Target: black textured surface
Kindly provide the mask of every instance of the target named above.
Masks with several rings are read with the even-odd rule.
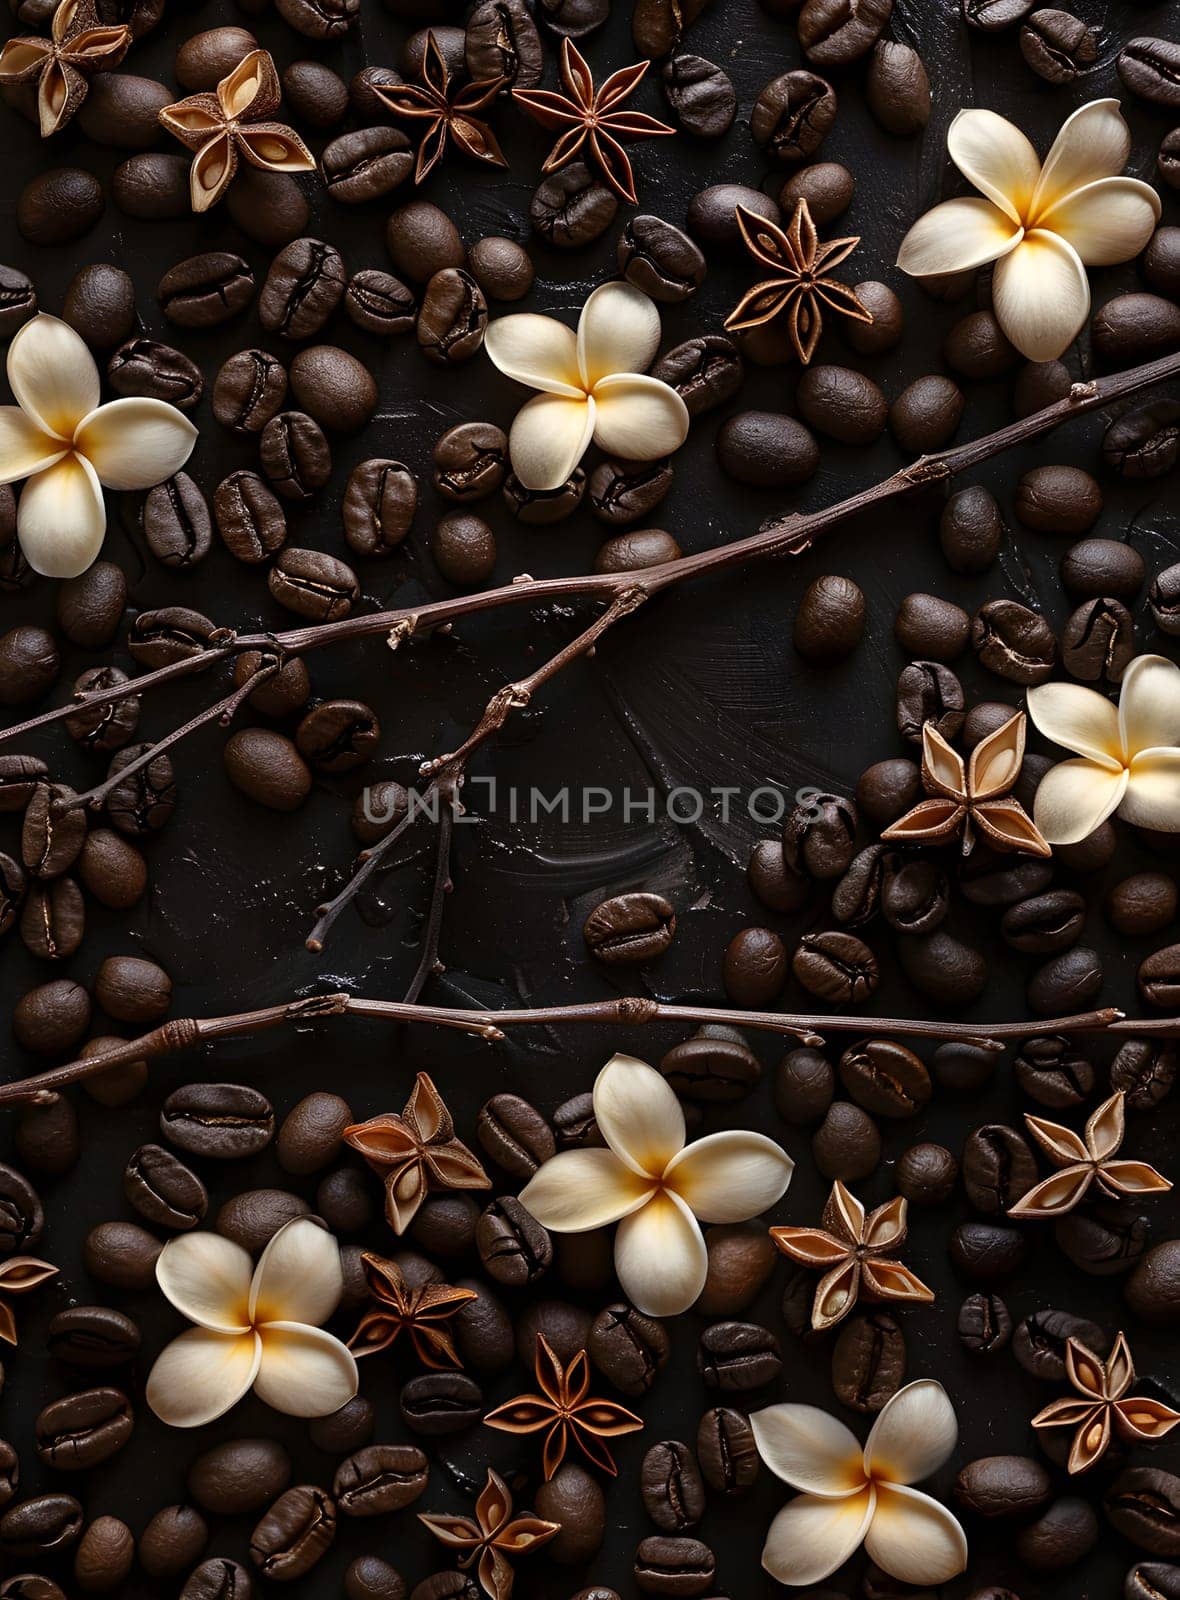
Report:
[[[679,785],[851,789],[863,765],[904,751],[895,730],[893,612],[906,592],[926,589],[967,606],[1008,594],[1062,622],[1069,609],[1055,570],[1067,541],[1016,531],[986,578],[958,580],[944,567],[934,535],[939,499],[931,495],[842,527],[805,558],[676,589],[615,630],[591,661],[574,664],[472,767],[500,784],[669,790]],[[316,695],[360,695],[381,715],[380,755],[348,778],[319,780],[305,808],[289,818],[259,811],[229,786],[221,767],[222,732],[206,729],[174,753],[182,800],[172,824],[149,848],[151,892],[130,916],[89,907],[89,935],[65,971],[87,984],[105,954],[130,951],[162,962],[176,982],[175,1015],[215,1015],[329,988],[397,999],[412,972],[434,854],[424,834],[339,923],[320,958],[302,947],[316,902],[339,887],[355,849],[347,816],[361,784],[389,775],[411,782],[419,760],[454,746],[495,689],[558,649],[588,612],[576,605],[502,611],[391,655],[377,638],[310,658]],[[584,825],[516,822],[472,785],[470,825],[459,827],[442,948],[448,971],[425,992],[436,1003],[541,1006],[635,991],[674,1001],[720,1002],[720,957],[730,936],[748,921],[776,926],[789,943],[827,916],[822,899],[796,918],[771,917],[745,888],[744,862],[761,829],[740,812],[681,826],[599,817]],[[100,1300],[124,1306],[145,1329],[139,1388],[155,1353],[180,1324],[157,1295],[124,1296],[89,1282],[80,1262],[83,1237],[97,1221],[128,1215],[119,1181],[128,1154],[156,1134],[159,1103],[178,1082],[240,1078],[266,1090],[280,1115],[315,1086],[345,1092],[358,1118],[401,1107],[418,1068],[435,1075],[468,1141],[482,1100],[508,1088],[548,1109],[582,1089],[615,1047],[654,1059],[678,1036],[669,1030],[531,1030],[493,1047],[445,1032],[337,1022],[165,1060],[133,1107],[105,1111],[80,1094],[83,1160],[65,1179],[41,1182],[48,1222],[37,1252],[62,1265],[61,1281],[20,1307],[22,1347],[8,1358],[0,1431],[20,1449],[23,1493],[78,1486],[40,1465],[32,1449],[32,1415],[64,1390],[64,1374],[43,1351],[44,1323],[61,1306]],[[942,336],[975,301],[938,305],[891,267],[909,222],[959,184],[944,155],[944,132],[960,106],[987,105],[1014,118],[1043,150],[1070,109],[1119,87],[1112,62],[1129,36],[1168,31],[1168,6],[1079,5],[1100,36],[1099,63],[1071,88],[1050,90],[1022,65],[1015,33],[970,35],[950,0],[900,5],[891,32],[922,50],[934,88],[934,114],[923,138],[898,141],[879,132],[863,103],[860,66],[839,74],[840,117],[821,154],[852,166],[858,193],[833,231],[864,236],[843,276],[889,281],[902,296],[908,330],[894,353],[862,364],[830,330],[819,358],[865,367],[893,397],[915,376],[939,369]],[[334,442],[333,481],[308,510],[290,512],[291,541],[345,556],[338,506],[350,466],[372,454],[405,460],[423,484],[415,530],[391,559],[360,564],[366,608],[450,593],[425,549],[437,502],[428,483],[432,441],[454,421],[486,417],[506,426],[523,396],[482,357],[450,373],[424,361],[412,336],[385,344],[338,316],[323,336],[358,353],[379,379],[380,412],[360,435]],[[77,265],[114,260],[133,272],[144,330],[188,351],[211,379],[231,351],[265,340],[252,310],[208,335],[169,330],[153,293],[164,269],[199,249],[233,248],[263,277],[268,254],[239,235],[224,211],[169,224],[133,223],[112,207],[77,245],[56,252],[27,246],[11,222],[21,183],[51,161],[89,166],[106,181],[121,157],[68,130],[46,148],[19,116],[3,113],[5,260],[31,273],[43,308],[54,312]],[[966,1286],[948,1266],[945,1241],[967,1206],[960,1196],[935,1213],[914,1211],[905,1261],[937,1289],[937,1304],[904,1314],[911,1376],[939,1377],[959,1411],[961,1440],[935,1491],[974,1455],[1035,1451],[1027,1419],[1059,1391],[1027,1377],[1008,1353],[977,1363],[960,1352],[954,1322]],[[749,532],[770,513],[825,504],[887,475],[901,460],[888,435],[870,451],[824,444],[819,475],[797,495],[743,490],[720,475],[712,441],[724,416],[743,408],[790,409],[794,370],[752,368],[736,401],[699,421],[675,461],[675,486],[653,520],[691,551]],[[635,147],[640,205],[680,225],[690,195],[712,181],[760,182],[767,174],[745,124],[760,85],[801,58],[792,23],[768,19],[751,0],[716,0],[685,41],[735,77],[740,117],[718,145],[677,138]],[[650,1527],[636,1489],[642,1450],[660,1437],[694,1438],[698,1414],[715,1399],[695,1373],[698,1318],[687,1314],[673,1328],[674,1363],[640,1407],[647,1431],[619,1444],[620,1480],[607,1486],[609,1538],[588,1570],[560,1570],[543,1555],[519,1565],[518,1595],[562,1600],[593,1579],[632,1595],[631,1554]],[[304,1427],[251,1400],[197,1435],[161,1427],[139,1397],[132,1444],[80,1485],[89,1515],[121,1514],[138,1534],[155,1508],[182,1497],[185,1465],[204,1446],[238,1434],[275,1433],[293,1448],[296,1482],[329,1483],[335,1462],[309,1444]],[[170,576],[146,552],[127,496],[102,552],[126,570],[133,609],[187,603],[238,629],[289,626],[257,570],[238,566],[220,546],[194,574]],[[215,1],[170,7],[165,23],[132,51],[124,70],[165,78],[185,36],[226,21],[250,25],[279,62],[319,56],[348,77],[362,65],[395,63],[408,30],[371,0],[345,43],[320,50],[282,25]],[[503,175],[451,159],[423,191],[453,214],[467,242],[501,231],[522,239],[547,135],[508,109],[497,120],[513,168]],[[1112,1279],[1086,1278],[1068,1266],[1043,1228],[1028,1266],[1003,1290],[1015,1318],[1051,1305],[1127,1329],[1141,1374],[1167,1385],[1175,1376],[1174,1340],[1136,1324]],[[587,959],[579,929],[603,895],[638,886],[668,894],[680,917],[672,950],[619,988]],[[1026,1600],[1109,1600],[1135,1552],[1109,1530],[1083,1569],[1035,1581],[1011,1557],[1011,1529],[969,1525],[971,1568],[945,1595],[1004,1580]],[[869,631],[854,658],[834,670],[807,669],[790,649],[791,616],[805,583],[825,571],[852,574],[868,595]],[[767,1474],[739,1505],[712,1503],[699,1532],[717,1551],[717,1591],[749,1600],[778,1590],[757,1567],[764,1530],[788,1492]],[[983,1094],[937,1098],[914,1123],[886,1126],[886,1159],[858,1192],[872,1204],[892,1193],[891,1161],[916,1138],[959,1147],[971,1126],[1033,1110],[1009,1081],[1010,1053]],[[536,532],[517,525],[496,499],[488,504],[500,546],[495,581],[587,570],[604,531],[588,514]],[[411,1514],[351,1523],[298,1593],[338,1595],[345,1563],[362,1550],[381,1550],[412,1583],[446,1561]],[[1106,508],[1094,533],[1133,541],[1153,573],[1177,559],[1178,519],[1171,483],[1127,484],[1103,474]],[[480,1428],[430,1446],[432,1483],[416,1510],[461,1510],[486,1463],[536,1473],[532,1447]],[[785,1127],[770,1102],[774,1040],[753,1040],[767,1071],[759,1092],[704,1125],[760,1127],[786,1144],[799,1166],[773,1221],[816,1222],[827,1186],[811,1163],[807,1131]],[[530,243],[539,275],[525,307],[574,318],[587,292],[611,271],[626,207],[598,245],[569,255]],[[783,1337],[786,1374],[751,1404],[794,1398],[840,1410],[829,1388],[829,1343],[801,1344],[781,1324],[782,1267],[749,1314]],[[1126,833],[1115,865],[1081,884],[1091,905],[1085,938],[1107,961],[1102,1002],[1134,1008],[1140,943],[1113,938],[1099,912],[1102,884],[1154,860]],[[346,209],[308,180],[313,233],[338,243],[351,269],[383,265],[386,204]],[[1023,1016],[1023,982],[1033,963],[1003,946],[993,919],[965,908],[955,926],[987,951],[992,979],[972,1018]],[[1018,474],[1038,461],[1095,465],[1105,419],[1098,415],[978,473],[1008,509]],[[664,314],[664,347],[718,326],[753,272],[742,263],[711,267],[701,294]],[[274,1182],[313,1196],[315,1180],[286,1180],[269,1152],[247,1163],[198,1163],[215,1208],[236,1191]],[[217,427],[205,398],[191,471],[206,491],[255,452]],[[160,736],[213,696],[211,675],[145,699],[139,737]],[[404,1356],[364,1362],[361,1389],[379,1406],[378,1440],[404,1438],[396,1403]],[[1175,1176],[1175,1110],[1130,1118],[1127,1148]],[[926,1006],[898,974],[886,937],[869,930],[886,975],[871,1011],[920,1016]],[[964,438],[1010,419],[1010,382],[968,385]],[[599,74],[633,59],[625,0],[585,51]],[[78,787],[100,777],[59,728],[27,744]],[[1150,178],[1167,115],[1129,104],[1135,174]],[[2,1005],[51,974],[8,938],[0,971]],[[42,580],[29,593],[0,597],[0,626],[51,617],[54,585]],[[214,1522],[210,1552],[244,1558],[252,1519]],[[1133,265],[1092,274],[1095,302],[1141,282]],[[969,702],[1019,693],[964,661]],[[1154,1239],[1175,1230],[1177,1207],[1166,1199],[1150,1206]],[[0,1052],[12,1075],[35,1070],[4,1030]],[[94,657],[72,650],[51,704]],[[1160,648],[1142,598],[1135,609],[1140,648]],[[489,1390],[489,1406],[524,1386],[520,1368]],[[654,80],[636,99],[658,115],[666,110]],[[1079,1491],[1097,1498],[1111,1472],[1104,1463]],[[1180,1445],[1168,1442],[1150,1459],[1180,1469]],[[173,1593],[132,1575],[128,1596]],[[14,848],[15,821],[1,818],[0,848]],[[862,1557],[839,1587],[857,1593]],[[1086,374],[1085,338],[1067,360]],[[392,1236],[375,1225],[369,1242],[392,1249]],[[810,1003],[790,985],[783,1005]]]

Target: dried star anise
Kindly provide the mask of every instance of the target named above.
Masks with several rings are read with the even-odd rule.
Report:
[[[823,330],[823,308],[868,324],[874,319],[853,290],[830,275],[859,244],[859,235],[820,243],[806,199],[798,200],[787,230],[739,205],[735,213],[746,248],[756,261],[769,268],[774,275],[749,289],[725,321],[727,331],[753,330],[784,314],[792,346],[800,364],[809,364]]]
[[[833,1327],[852,1311],[858,1300],[931,1303],[935,1294],[905,1266],[890,1258],[898,1252],[906,1239],[906,1200],[900,1196],[869,1213],[838,1179],[824,1208],[822,1229],[776,1226],[769,1230],[774,1243],[787,1257],[825,1273],[816,1288],[810,1323],[818,1331]]]
[[[1070,1474],[1085,1472],[1096,1464],[1110,1444],[1113,1430],[1130,1442],[1151,1442],[1164,1436],[1180,1422],[1180,1413],[1159,1401],[1127,1394],[1135,1379],[1135,1369],[1124,1332],[1118,1332],[1110,1356],[1105,1362],[1072,1336],[1066,1340],[1065,1366],[1071,1383],[1082,1399],[1058,1399],[1041,1410],[1031,1421],[1036,1430],[1066,1426],[1076,1428],[1067,1462]]]
[[[190,173],[190,193],[193,212],[204,212],[221,198],[238,170],[239,158],[260,169],[285,173],[315,170],[315,161],[304,142],[287,126],[268,120],[281,104],[281,88],[273,59],[264,49],[250,52],[235,69],[218,83],[216,91],[197,93],[159,111],[159,122],[195,154]]]
[[[1114,1158],[1125,1137],[1124,1095],[1120,1090],[1098,1107],[1086,1122],[1084,1138],[1068,1127],[1025,1113],[1026,1127],[1059,1170],[1030,1189],[1009,1211],[1008,1216],[1028,1220],[1057,1218],[1074,1209],[1096,1183],[1106,1197],[1116,1199],[1131,1196],[1145,1197],[1168,1191],[1174,1186],[1147,1162]]]
[[[443,156],[450,138],[463,153],[485,164],[503,168],[509,165],[489,124],[475,115],[492,101],[506,81],[503,77],[470,83],[452,94],[450,72],[432,29],[423,44],[420,84],[374,85],[372,90],[393,115],[427,123],[417,153],[415,183],[420,185]]]
[[[396,1262],[373,1253],[362,1252],[361,1259],[374,1308],[366,1312],[348,1344],[358,1358],[390,1348],[402,1332],[408,1334],[418,1358],[427,1366],[436,1369],[462,1366],[449,1332],[443,1325],[468,1301],[477,1298],[475,1291],[457,1288],[445,1283],[425,1283],[411,1289]]]
[[[530,1553],[556,1536],[561,1530],[560,1524],[525,1514],[513,1517],[513,1501],[510,1491],[497,1473],[489,1468],[485,1485],[476,1502],[474,1517],[436,1514],[419,1514],[419,1520],[445,1545],[458,1552],[458,1566],[465,1570],[475,1564],[478,1581],[491,1600],[508,1600],[513,1588],[515,1575],[510,1558]]]
[[[561,68],[566,94],[543,90],[513,90],[513,96],[541,126],[563,132],[541,168],[546,174],[567,166],[586,144],[612,190],[629,204],[637,202],[632,164],[619,139],[675,135],[675,129],[644,113],[617,109],[632,95],[651,63],[646,60],[613,72],[596,92],[590,67],[568,37],[563,38]]]
[[[1022,807],[1009,793],[1020,773],[1024,756],[1026,719],[1020,711],[976,746],[967,765],[930,721],[923,726],[922,784],[930,798],[918,804],[881,833],[883,841],[930,845],[944,844],[961,835],[963,855],[972,851],[978,831],[994,848],[1048,857],[1052,850]]]
[[[386,1189],[386,1218],[394,1232],[400,1235],[408,1227],[430,1188],[487,1189],[492,1185],[477,1157],[455,1136],[452,1118],[428,1074],[420,1073],[402,1114],[386,1113],[345,1129],[344,1140],[364,1157],[372,1169],[383,1176]]]
[[[65,127],[87,96],[89,76],[118,66],[132,42],[132,30],[125,25],[102,26],[91,0],[62,0],[53,13],[50,37],[20,36],[8,40],[0,53],[0,86],[37,82],[37,103],[41,137],[47,137]]]
[[[586,1351],[578,1351],[568,1365],[562,1363],[543,1335],[538,1335],[535,1362],[536,1380],[541,1393],[521,1395],[485,1415],[485,1424],[501,1431],[524,1434],[546,1430],[542,1456],[545,1481],[552,1478],[565,1457],[571,1438],[592,1463],[614,1476],[618,1472],[605,1440],[635,1431],[644,1425],[638,1416],[614,1402],[587,1397],[590,1380]]]
[[[0,1262],[0,1339],[13,1345],[18,1344],[14,1313],[6,1297],[30,1292],[57,1275],[59,1269],[51,1263],[33,1257],[17,1255]]]

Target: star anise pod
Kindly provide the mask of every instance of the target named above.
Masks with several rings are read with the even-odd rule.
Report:
[[[813,1329],[825,1330],[839,1323],[860,1300],[932,1303],[935,1294],[904,1265],[891,1259],[902,1247],[907,1234],[905,1198],[898,1197],[869,1213],[838,1179],[825,1206],[820,1229],[777,1226],[768,1230],[777,1247],[791,1259],[824,1272],[816,1288],[811,1319]]]
[[[127,25],[102,26],[92,0],[62,0],[53,13],[50,37],[20,36],[8,40],[0,53],[0,86],[37,82],[37,103],[41,137],[49,137],[69,122],[88,94],[88,77],[119,65],[132,41],[132,32]]]
[[[536,1380],[541,1393],[521,1395],[488,1413],[483,1422],[496,1429],[521,1435],[547,1430],[542,1455],[545,1480],[550,1480],[564,1460],[571,1438],[591,1462],[613,1476],[618,1474],[614,1460],[604,1440],[642,1429],[642,1420],[627,1409],[611,1401],[587,1397],[590,1381],[586,1350],[578,1351],[566,1367],[543,1336],[538,1334],[535,1361]]]
[[[484,1168],[470,1149],[455,1137],[452,1118],[429,1076],[420,1072],[402,1114],[386,1113],[344,1130],[344,1141],[361,1153],[372,1169],[384,1177],[386,1192],[386,1220],[399,1236],[408,1227],[430,1188],[487,1189],[492,1186]]]
[[[552,1539],[561,1531],[560,1524],[526,1514],[513,1517],[513,1499],[505,1483],[495,1471],[488,1469],[486,1483],[477,1500],[474,1517],[436,1514],[419,1514],[419,1519],[444,1545],[458,1552],[458,1566],[465,1570],[475,1565],[478,1582],[491,1600],[508,1600],[513,1588],[515,1575],[511,1559],[532,1552]]]
[[[801,364],[809,364],[822,332],[824,308],[861,322],[871,323],[874,317],[851,288],[830,275],[859,244],[859,235],[820,243],[806,199],[798,200],[787,230],[741,206],[736,207],[736,216],[743,240],[752,258],[775,274],[747,291],[723,324],[729,331],[749,331],[784,315],[794,352]]]
[[[1047,858],[1052,850],[1022,807],[1009,793],[1021,770],[1025,749],[1026,717],[1019,711],[972,750],[968,765],[929,721],[923,726],[922,784],[930,798],[921,802],[882,832],[883,841],[939,846],[961,836],[962,854],[970,854],[979,833],[997,850],[1017,851]]]
[[[30,1292],[57,1275],[59,1269],[52,1264],[34,1257],[17,1255],[0,1262],[0,1339],[13,1345],[18,1343],[15,1317],[6,1297]]]
[[[489,124],[475,115],[492,101],[506,81],[504,77],[473,82],[452,92],[450,72],[432,29],[428,32],[422,49],[421,84],[373,85],[374,93],[394,116],[426,122],[417,155],[415,183],[420,185],[444,155],[449,139],[465,154],[485,164],[503,168],[509,165]]]
[[[411,1288],[396,1262],[373,1253],[362,1252],[361,1259],[374,1308],[366,1312],[348,1344],[359,1358],[391,1347],[403,1331],[408,1335],[419,1360],[432,1369],[462,1366],[449,1331],[443,1325],[467,1302],[478,1297],[474,1291],[456,1288],[446,1283],[427,1283]]]
[[[1124,1093],[1120,1090],[1099,1106],[1086,1122],[1083,1139],[1071,1128],[1025,1113],[1025,1124],[1058,1171],[1034,1186],[1007,1213],[1018,1219],[1054,1219],[1074,1209],[1095,1184],[1107,1198],[1144,1197],[1169,1191],[1174,1185],[1146,1162],[1114,1158],[1125,1137]]]
[[[646,114],[618,109],[633,93],[651,65],[646,60],[613,72],[597,91],[587,62],[567,35],[562,43],[561,70],[566,94],[543,90],[513,90],[513,96],[540,125],[562,133],[541,169],[547,174],[569,164],[586,145],[612,190],[627,203],[637,203],[632,164],[619,139],[675,135],[675,129]]]
[[[1032,1420],[1032,1427],[1040,1429],[1068,1426],[1076,1429],[1067,1462],[1070,1474],[1082,1473],[1095,1465],[1108,1448],[1114,1431],[1130,1442],[1151,1442],[1164,1436],[1180,1422],[1180,1413],[1156,1400],[1127,1394],[1135,1379],[1135,1370],[1125,1334],[1119,1331],[1108,1359],[1104,1362],[1076,1338],[1067,1337],[1065,1359],[1067,1375],[1081,1399],[1060,1399],[1046,1406]]]
[[[306,145],[293,130],[270,119],[281,103],[281,89],[273,58],[264,49],[250,52],[233,71],[219,82],[215,92],[197,93],[159,111],[159,122],[195,154],[190,173],[190,193],[193,212],[204,212],[221,198],[238,170],[239,158],[262,170],[287,173],[315,170],[315,161]]]

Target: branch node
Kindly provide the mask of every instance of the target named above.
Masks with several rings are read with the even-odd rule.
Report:
[[[511,581],[513,585],[531,584],[535,581],[531,574],[525,573],[521,573],[513,577]]]
[[[417,613],[400,620],[391,627],[388,633],[386,642],[388,647],[391,651],[396,651],[401,644],[412,638],[416,630],[419,621]]]
[[[659,1017],[659,1003],[649,998],[634,996],[623,996],[614,1005],[619,1022],[640,1025],[646,1024]]]
[[[1070,404],[1078,404],[1093,400],[1098,394],[1098,387],[1095,380],[1072,383],[1069,393]]]

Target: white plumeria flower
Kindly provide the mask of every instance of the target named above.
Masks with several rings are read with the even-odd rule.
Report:
[[[750,1415],[759,1455],[776,1475],[801,1492],[772,1522],[762,1554],[762,1567],[781,1583],[800,1587],[821,1583],[847,1561],[863,1543],[871,1560],[896,1580],[924,1588],[942,1584],[966,1569],[968,1545],[961,1525],[940,1502],[910,1486],[940,1468],[955,1446],[958,1432],[954,1410],[944,1388],[934,1380],[920,1380],[903,1387],[883,1406],[863,1448],[845,1424],[825,1411],[807,1405],[781,1404]]]
[[[255,1267],[246,1249],[212,1232],[196,1232],[169,1240],[157,1260],[156,1279],[168,1300],[197,1326],[172,1341],[155,1361],[146,1386],[147,1403],[164,1422],[177,1427],[196,1427],[220,1417],[253,1388],[260,1398],[280,1412],[302,1417],[324,1416],[337,1410],[357,1394],[357,1366],[344,1343],[320,1328],[339,1302],[344,1282],[336,1239],[308,1218],[297,1218],[275,1232]]]
[[[981,109],[961,110],[948,131],[946,147],[955,165],[984,198],[957,198],[936,206],[913,225],[902,242],[897,264],[908,274],[922,276],[958,272],[996,261],[992,292],[994,312],[1006,336],[1028,360],[1045,361],[1059,357],[1077,335],[1090,309],[1090,292],[1085,267],[1116,264],[1134,257],[1146,245],[1162,212],[1159,196],[1149,184],[1120,175],[1131,150],[1131,135],[1115,99],[1101,99],[1081,107],[1064,122],[1043,164],[1022,131],[996,113]]]
[[[1075,753],[1080,759],[1060,763],[1048,771],[1037,789],[1034,805],[1035,824],[1051,845],[1069,845],[1085,838],[1114,813],[1132,824],[1167,832],[1180,832],[1180,667],[1158,654],[1134,657],[1123,675],[1118,708],[1102,694],[1074,683],[1054,682],[1027,691],[1028,712],[1037,728],[1050,739]]]
[[[164,401],[148,398],[124,398],[100,405],[100,378],[94,359],[82,338],[66,322],[40,313],[24,325],[12,339],[7,356],[7,376],[17,405],[0,407],[0,485],[27,478],[18,506],[17,529],[22,550],[32,569],[45,576],[70,579],[85,571],[97,557],[105,536],[106,516],[102,485],[118,490],[146,489],[173,475],[187,462],[197,437],[197,429],[179,410]]]
[[[686,1145],[685,1119],[679,1100],[660,1072],[631,1056],[615,1055],[599,1073],[592,1092],[595,1120],[607,1147],[564,1152],[546,1161],[520,1194],[521,1203],[546,1227],[558,1233],[577,1233],[618,1222],[614,1267],[623,1290],[638,1309],[653,1316],[673,1316],[687,1310],[701,1294],[707,1271],[707,1253],[699,1222],[732,1223],[746,1221],[773,1205],[788,1188],[794,1164],[784,1151],[765,1135],[744,1131],[717,1132]]]
[[[509,449],[513,470],[526,488],[536,491],[552,490],[566,481],[593,440],[605,451],[633,460],[649,460],[669,455],[683,443],[689,428],[689,413],[679,394],[667,384],[645,374],[658,348],[661,330],[659,312],[649,297],[630,284],[614,280],[594,290],[583,305],[577,333],[554,318],[527,313],[504,316],[489,324],[484,345],[494,364],[506,375],[542,393],[522,406],[511,427]]]

